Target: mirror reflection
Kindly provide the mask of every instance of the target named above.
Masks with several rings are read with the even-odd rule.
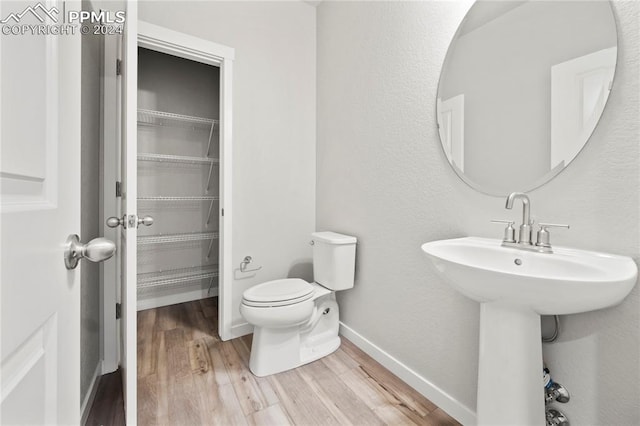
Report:
[[[471,8],[457,32],[447,54],[438,88],[437,115],[441,141],[447,159],[463,180],[480,191],[494,195],[504,195],[511,192],[531,190],[552,178],[575,158],[591,135],[601,115],[613,83],[617,52],[617,33],[609,1],[478,1]]]

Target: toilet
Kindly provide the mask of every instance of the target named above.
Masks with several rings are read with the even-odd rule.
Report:
[[[296,278],[274,280],[259,284],[246,290],[243,294],[240,310],[243,317],[255,327],[250,357],[250,370],[257,376],[265,376],[295,368],[323,357],[337,350],[340,345],[339,330],[339,310],[334,292],[352,288],[354,284],[356,237],[330,232],[314,232],[312,236],[313,253],[314,283]]]

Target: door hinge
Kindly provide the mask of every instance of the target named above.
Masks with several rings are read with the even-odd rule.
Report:
[[[122,312],[121,305],[122,307],[121,303],[116,303],[115,314],[116,315],[116,319],[120,319],[121,317]]]
[[[115,187],[116,197],[121,197],[122,195],[122,184],[120,181],[116,181],[115,184],[116,184]]]
[[[224,216],[224,208],[222,208],[221,211],[221,216]]]
[[[116,75],[121,75],[122,73],[122,60],[118,59],[116,61]]]

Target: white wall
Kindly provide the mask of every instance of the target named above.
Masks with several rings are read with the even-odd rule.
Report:
[[[478,339],[478,305],[455,292],[439,279],[419,249],[422,242],[468,235],[500,238],[503,229],[488,223],[491,218],[519,218],[520,211],[505,211],[503,199],[479,194],[461,181],[447,163],[438,138],[435,110],[438,77],[450,41],[472,0],[453,2],[322,2],[318,7],[318,59],[317,228],[347,233],[359,237],[356,288],[339,294],[342,321],[468,407],[475,411]],[[637,2],[615,2],[614,9],[619,28],[619,59],[615,84],[602,120],[585,149],[564,172],[542,187],[530,193],[534,219],[571,224],[571,230],[554,232],[554,243],[639,257],[640,126],[638,122],[640,84],[638,23],[640,6]],[[640,424],[640,291],[636,288],[620,306],[604,311],[562,317],[562,333],[558,343],[545,346],[544,355],[556,379],[572,392],[571,402],[561,407],[573,424]]]
[[[297,268],[298,263],[310,263],[311,251],[308,242],[315,226],[315,178],[316,44],[315,8],[303,2],[198,2],[182,1],[178,2],[140,2],[139,19],[235,48],[233,92],[233,266],[238,267],[245,255],[252,255],[256,266],[264,266],[261,271],[244,279],[237,271],[232,290],[237,307],[243,290],[252,285],[292,274],[308,279],[310,268]],[[235,308],[233,314],[235,324],[245,322]]]

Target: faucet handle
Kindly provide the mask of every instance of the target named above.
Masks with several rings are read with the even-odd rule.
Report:
[[[491,223],[502,223],[507,224],[507,227],[505,228],[504,233],[503,242],[514,243],[515,243],[515,230],[513,226],[515,222],[514,221],[506,220],[491,220]]]
[[[551,247],[550,242],[550,236],[548,228],[552,227],[565,228],[569,230],[570,226],[565,224],[540,223],[539,223],[539,229],[537,233],[537,240],[535,245],[539,247],[544,247],[549,248]]]
[[[561,224],[543,223],[539,223],[540,228],[557,227],[565,228],[569,229],[570,227],[570,225],[565,224]]]

